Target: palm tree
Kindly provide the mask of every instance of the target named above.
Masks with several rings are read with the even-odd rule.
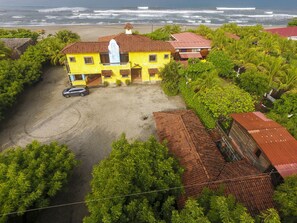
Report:
[[[289,68],[287,72],[282,75],[282,76],[277,78],[277,81],[279,85],[279,90],[284,92],[287,91],[291,90],[295,88],[297,88],[297,64],[292,64]]]
[[[206,91],[206,90],[211,88],[215,86],[218,86],[220,82],[220,77],[219,79],[217,70],[212,70],[212,71],[201,74],[201,77],[197,78],[196,80],[191,83],[191,86],[195,93],[198,94]]]

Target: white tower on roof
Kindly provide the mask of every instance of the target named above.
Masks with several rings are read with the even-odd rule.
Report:
[[[132,24],[128,23],[127,23],[124,28],[125,30],[125,34],[130,35],[132,34],[132,30],[133,28]]]

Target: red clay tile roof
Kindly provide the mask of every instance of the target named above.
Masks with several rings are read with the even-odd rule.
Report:
[[[101,43],[97,42],[76,42],[65,47],[62,51],[62,53],[66,54],[79,53],[86,53],[103,52],[108,52],[108,42],[103,42]]]
[[[110,36],[100,37],[98,42],[78,42],[67,46],[61,51],[65,54],[74,53],[89,53],[104,52],[108,52],[108,44],[111,39],[115,39],[120,48],[120,52],[126,53],[129,52],[156,52],[165,51],[174,52],[174,48],[167,42],[162,41],[152,40],[149,38],[141,35],[131,34],[129,35],[122,33]]]
[[[193,33],[187,32],[183,32],[185,33],[172,34],[172,36],[175,40],[171,41],[167,41],[176,49],[185,48],[210,48],[211,46],[211,41],[206,39],[203,37],[199,35]]]
[[[236,40],[240,40],[240,37],[235,34],[227,32],[226,31],[225,35],[230,38]]]
[[[294,173],[297,174],[297,140],[283,127],[274,121],[265,117],[265,115],[259,112],[249,112],[251,113],[231,114],[231,117],[245,129],[246,129],[264,153],[271,163],[276,169],[280,169],[279,173],[284,177],[288,176],[289,172],[290,174]],[[287,167],[288,169],[284,169]]]
[[[297,36],[297,26],[292,26],[294,27],[287,27],[279,28],[265,29],[265,31],[275,34],[277,34],[283,37],[290,37]]]
[[[202,58],[202,55],[198,52],[194,52],[196,53],[179,53],[179,54],[182,59],[197,58]]]
[[[185,198],[190,197],[197,197],[201,192],[204,186],[213,189],[218,188],[222,183],[225,187],[225,193],[232,194],[237,198],[237,200],[245,205],[251,213],[256,214],[263,210],[274,206],[272,198],[273,190],[269,175],[262,174],[254,167],[245,160],[232,163],[227,163],[224,159],[202,124],[193,111],[186,110],[181,111],[159,112],[154,113],[157,128],[157,132],[160,140],[167,140],[169,149],[172,154],[177,157],[180,163],[185,169],[182,180],[185,187]]]
[[[124,28],[124,29],[128,29],[129,30],[133,29],[133,27],[131,23],[126,23],[125,27]]]

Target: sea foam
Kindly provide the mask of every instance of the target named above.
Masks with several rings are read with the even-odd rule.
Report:
[[[242,8],[230,7],[232,8],[226,7],[216,7],[217,10],[228,11],[228,10],[231,11],[249,11],[256,10],[256,8],[254,7],[248,7]]]
[[[42,13],[46,13],[61,12],[65,11],[76,12],[86,11],[88,9],[81,7],[61,7],[59,8],[53,8],[43,9],[39,9],[38,12]]]

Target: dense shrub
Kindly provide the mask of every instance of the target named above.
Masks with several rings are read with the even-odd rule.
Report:
[[[275,191],[274,195],[274,199],[276,202],[280,211],[283,222],[289,223],[293,223],[297,222],[297,178],[296,174],[295,176],[286,177],[284,183],[278,186]]]
[[[257,71],[247,71],[243,73],[239,75],[239,76],[237,79],[239,87],[240,87],[246,91],[253,95],[260,96],[262,96],[270,89],[269,84],[269,80],[268,76]]]
[[[121,86],[122,84],[121,80],[117,79],[116,82],[116,86]]]
[[[163,69],[161,69],[160,76],[162,78],[161,85],[165,94],[169,95],[170,96],[177,95],[179,91],[178,85],[181,77],[181,71],[180,73],[181,66],[180,64],[174,61],[171,61],[171,62],[165,65]]]
[[[291,92],[293,93],[287,92],[281,96],[281,98],[275,101],[272,109],[268,114],[269,117],[285,126],[292,135],[296,138],[297,138],[297,93]]]
[[[188,107],[194,110],[206,128],[211,129],[215,127],[216,125],[216,119],[213,118],[209,112],[201,102],[195,93],[190,85],[186,83],[186,82],[183,78],[180,82],[179,87],[181,94],[184,99],[187,106]]]
[[[223,51],[213,50],[208,54],[207,59],[207,61],[212,62],[218,71],[220,76],[223,77],[228,78],[232,78],[235,76],[233,60],[232,62],[231,58]]]
[[[61,50],[70,42],[79,40],[78,35],[64,30],[57,33],[58,36],[52,36],[39,41],[36,45],[28,47],[22,56],[17,60],[4,60],[0,61],[0,120],[4,118],[4,115],[15,102],[18,96],[26,86],[32,85],[40,80],[43,68],[47,65],[51,64],[56,65],[64,64],[65,56],[61,54]],[[27,37],[37,39],[38,35],[37,33],[22,29],[14,30],[6,30],[0,29],[0,37],[6,37],[10,38],[17,37]],[[0,52],[0,58],[1,56],[1,50]]]

